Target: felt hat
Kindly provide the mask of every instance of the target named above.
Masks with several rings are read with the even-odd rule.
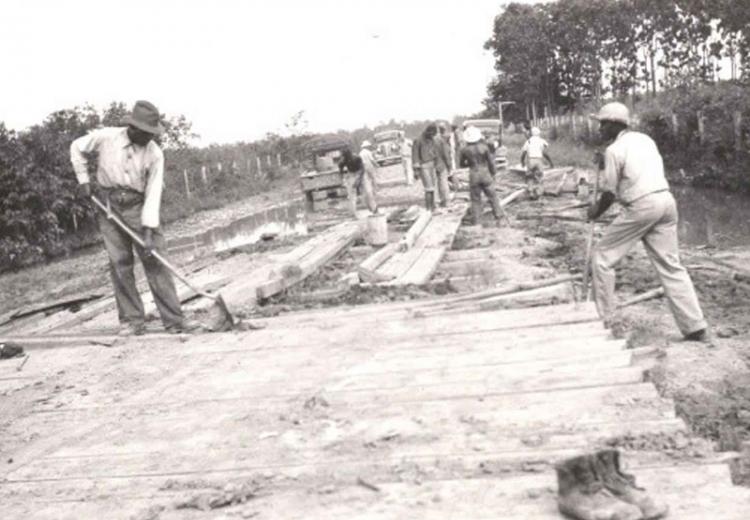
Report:
[[[155,105],[147,101],[140,100],[135,103],[132,113],[125,117],[123,122],[127,125],[131,125],[143,131],[156,135],[160,135],[165,131],[160,121],[160,115],[158,110]]]

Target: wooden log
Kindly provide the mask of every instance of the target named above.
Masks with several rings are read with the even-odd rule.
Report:
[[[585,222],[586,220],[583,216],[577,215],[568,215],[556,213],[547,212],[543,213],[521,212],[515,215],[516,218],[520,220],[530,220],[548,218],[553,218],[558,220],[569,221]]]
[[[559,284],[565,282],[574,281],[582,279],[582,274],[577,274],[573,275],[566,275],[537,281],[517,283],[510,286],[490,289],[466,295],[441,299],[423,304],[422,307],[448,307],[459,303],[483,300],[492,297],[545,287]]]
[[[432,211],[421,210],[419,216],[409,230],[407,231],[399,242],[398,246],[398,250],[402,252],[406,251],[412,248],[418,239],[429,223],[432,217]]]
[[[526,194],[526,188],[522,188],[512,193],[506,197],[501,200],[500,203],[501,207],[505,207],[525,194]]]
[[[376,272],[379,267],[392,256],[398,249],[398,244],[394,243],[390,243],[379,249],[360,264],[357,269],[361,280],[367,282],[376,282],[392,280],[394,277],[383,276]]]
[[[564,303],[572,301],[574,296],[573,285],[569,282],[564,282],[559,284],[497,296],[483,300],[479,304],[480,310],[489,310],[535,306]]]
[[[563,173],[563,174],[559,182],[556,187],[552,190],[549,191],[549,193],[555,196],[559,196],[562,190],[564,185],[567,180],[569,175],[572,171],[573,170],[568,170]]]
[[[622,308],[646,301],[652,299],[660,297],[664,295],[664,290],[662,287],[658,287],[645,292],[638,295],[619,304],[618,307]]]

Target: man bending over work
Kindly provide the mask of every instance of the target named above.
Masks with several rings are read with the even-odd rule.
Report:
[[[600,132],[603,139],[611,143],[605,150],[600,199],[588,209],[589,219],[594,220],[604,213],[616,199],[622,206],[621,212],[608,228],[594,250],[592,269],[595,300],[599,314],[607,324],[614,312],[615,266],[638,241],[642,242],[658,274],[672,313],[681,332],[687,340],[708,340],[707,326],[689,274],[680,262],[677,231],[678,215],[676,205],[664,173],[663,161],[655,143],[649,136],[629,129],[629,109],[621,103],[607,103],[593,118],[600,120]]]

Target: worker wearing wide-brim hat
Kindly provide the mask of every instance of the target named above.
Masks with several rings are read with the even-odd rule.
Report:
[[[600,182],[601,196],[589,209],[589,219],[596,219],[606,211],[616,199],[623,207],[617,217],[606,229],[603,236],[594,249],[592,267],[595,300],[599,313],[607,322],[614,314],[615,265],[641,240],[657,272],[677,325],[687,340],[708,340],[707,323],[702,312],[691,278],[679,259],[677,227],[678,215],[675,200],[670,191],[664,172],[663,161],[655,142],[647,135],[630,129],[630,110],[622,103],[614,102],[606,104],[592,117],[600,122],[600,134],[608,144],[604,154]]]
[[[129,235],[106,217],[99,215],[99,225],[105,247],[109,255],[110,271],[119,318],[121,335],[142,334],[145,330],[145,315],[143,303],[137,289],[134,274],[134,249],[140,258],[157,308],[167,332],[186,332],[195,330],[200,326],[196,321],[185,319],[173,280],[168,269],[151,254],[154,250],[164,255],[165,241],[160,229],[160,210],[164,179],[164,154],[154,139],[164,132],[158,109],[150,102],[141,100],[135,103],[132,113],[125,117],[121,127],[108,127],[97,129],[75,140],[70,149],[72,164],[80,185],[80,193],[88,198],[91,193],[87,154],[97,152],[96,182],[100,194],[109,206],[133,230],[141,235],[145,247],[136,244]]]
[[[496,172],[494,157],[488,146],[482,139],[482,132],[474,126],[469,126],[463,133],[463,140],[466,144],[461,148],[459,162],[461,167],[468,167],[472,216],[472,224],[477,225],[481,223],[482,207],[482,192],[486,196],[491,206],[497,226],[501,224],[502,219],[509,220],[499,203],[494,183]]]

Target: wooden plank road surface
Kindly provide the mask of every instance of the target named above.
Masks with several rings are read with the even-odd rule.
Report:
[[[469,206],[461,203],[454,203],[450,208],[427,218],[421,219],[423,225],[414,224],[415,236],[411,236],[404,243],[407,247],[396,253],[378,267],[376,274],[385,280],[391,280],[383,283],[391,285],[425,284],[431,279],[444,255],[450,248],[463,216]]]
[[[13,463],[0,465],[0,510],[2,518],[87,519],[257,518],[262,519],[556,519],[554,462],[624,436],[690,435],[671,402],[643,378],[649,363],[649,349],[626,350],[624,342],[608,337],[590,304],[419,317],[402,304],[383,304],[360,309],[296,313],[273,319],[260,331],[200,336],[138,348],[120,344],[127,381],[117,383],[111,370],[89,381],[85,397],[39,404],[16,428],[46,433],[13,454]],[[647,449],[624,452],[624,460],[641,482],[670,503],[673,518],[740,520],[750,511],[750,490],[732,486],[728,466],[715,460],[677,459]],[[54,350],[56,356],[75,356],[86,349]],[[219,504],[234,498],[238,503],[219,508]]]

